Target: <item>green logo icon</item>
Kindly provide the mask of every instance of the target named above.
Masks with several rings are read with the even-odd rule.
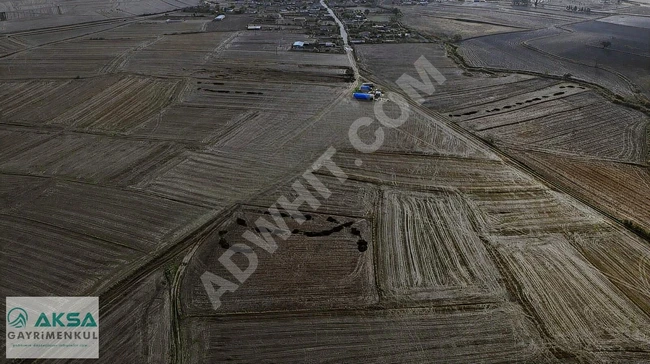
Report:
[[[26,311],[22,308],[16,307],[9,311],[7,315],[7,321],[10,326],[16,328],[24,328],[27,324],[28,319],[28,315]]]

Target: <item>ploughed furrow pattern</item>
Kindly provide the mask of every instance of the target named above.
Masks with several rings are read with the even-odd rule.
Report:
[[[47,179],[43,178],[27,176],[0,174],[0,213],[5,209],[7,209],[24,199],[29,197],[30,193],[38,192],[44,185],[48,183]]]
[[[60,227],[75,232],[81,233],[136,250],[153,254],[196,228],[197,221],[208,210],[189,205],[135,192],[75,183],[57,182],[37,195],[7,211],[8,215],[24,218]]]
[[[589,209],[564,195],[547,189],[532,189],[527,191],[488,193],[477,193],[466,196],[474,201],[484,215],[491,233],[502,235],[514,235],[527,234],[535,232],[554,232],[587,231],[602,228],[606,221],[594,211]]]
[[[573,233],[568,235],[569,242],[578,250],[613,283],[644,311],[650,315],[650,247],[644,241],[617,227],[612,227],[608,229],[587,233]]]
[[[474,110],[485,112],[478,117],[478,113],[459,122],[462,126],[475,131],[482,131],[492,129],[496,129],[510,125],[514,125],[539,118],[550,117],[557,114],[586,107],[591,107],[598,104],[602,99],[595,98],[593,93],[582,92],[584,93],[551,99],[542,96],[549,96],[546,92],[540,96],[531,95],[532,97],[517,100],[507,99],[499,102],[486,104]],[[503,108],[508,105],[514,105],[517,107],[511,108]],[[457,115],[457,111],[453,111],[450,115]],[[535,98],[541,99],[535,102]]]
[[[523,301],[532,308],[549,337],[563,350],[571,352],[609,350],[650,351],[650,318],[642,311],[599,271],[571,246],[563,234],[546,234],[544,235],[516,236],[511,237],[497,236],[491,238],[495,243],[498,254],[517,282]]]
[[[357,154],[342,152],[338,152],[333,159],[351,178],[364,181],[395,186],[431,189],[458,189],[464,192],[513,190],[524,190],[539,186],[531,177],[499,161],[493,160],[457,158],[451,157],[425,156],[406,154]],[[356,160],[362,160],[361,166],[357,166]]]
[[[25,219],[3,216],[0,220],[0,239],[3,249],[2,263],[0,270],[2,277],[0,288],[5,295],[12,296],[20,296],[28,293],[34,295],[82,295],[101,283],[108,277],[116,275],[130,261],[143,256],[142,252],[118,245],[109,243],[93,237],[52,226]]]
[[[2,127],[0,130],[0,161],[4,161],[21,152],[39,144],[53,136],[51,133],[34,131],[34,129],[17,127],[16,128],[10,127]]]
[[[200,317],[188,319],[183,331],[183,341],[188,343],[188,361],[195,363],[210,363],[230,361],[236,363],[250,362],[253,357],[281,363],[295,362],[348,363],[368,362],[415,363],[469,363],[473,362],[490,363],[546,363],[554,361],[542,344],[525,316],[518,307],[508,305],[504,307],[462,311],[435,311],[431,309],[416,309],[375,311],[335,311],[327,313],[304,313],[276,315],[237,315],[210,318]]]
[[[301,224],[283,210],[277,212],[243,205],[243,210],[237,211],[227,222],[211,231],[203,245],[197,250],[189,264],[182,285],[181,300],[184,314],[207,316],[229,313],[363,308],[378,303],[373,261],[374,243],[371,230],[372,226],[367,219],[318,213],[305,213],[305,221]],[[224,264],[223,254],[229,250],[238,252],[228,258],[243,270],[252,265],[254,271],[236,291],[223,294],[220,298],[221,305],[215,311],[206,293],[203,278],[206,271],[228,281],[237,282],[236,272]],[[250,236],[275,240],[277,247],[272,254],[250,240]],[[220,284],[213,275],[210,283],[218,290]],[[260,226],[259,219],[265,220],[267,224]],[[248,258],[252,256],[256,258],[255,265]],[[285,221],[286,227],[276,221]]]
[[[494,117],[471,120],[472,127],[485,137],[489,136],[505,144],[514,145],[520,148],[563,152],[608,159],[641,163],[645,162],[647,149],[645,131],[650,122],[646,116],[639,112],[616,105],[607,104],[601,97],[592,94],[588,96],[597,103],[582,107],[577,107],[567,110],[557,110],[542,104],[538,106],[546,111],[530,119],[530,116],[503,114],[497,115],[501,125],[493,125]],[[565,102],[573,103],[572,97],[568,97]]]
[[[398,120],[403,117],[409,116],[404,123],[397,128],[385,129],[384,140],[380,150],[384,152],[458,156],[464,158],[488,159],[495,160],[499,158],[481,145],[418,110],[412,110],[402,115],[402,111],[395,102],[385,102],[380,105],[383,112],[390,118]],[[363,142],[377,139],[375,133],[377,129],[371,126],[359,129],[357,135]]]
[[[623,96],[634,97],[634,93],[627,80],[615,72],[600,68],[590,64],[580,64],[557,58],[527,47],[522,43],[535,39],[546,37],[560,38],[568,32],[552,27],[525,32],[516,32],[475,38],[464,41],[458,49],[460,55],[472,66],[513,70],[519,70],[563,76],[569,74],[573,77],[597,84]]]
[[[179,153],[179,148],[168,143],[130,140],[85,134],[60,134],[8,159],[4,163],[0,163],[0,171],[11,173],[52,176],[61,176],[82,181],[94,183],[105,183],[110,182],[124,184],[132,183],[133,179],[145,172],[155,164]]]
[[[115,82],[115,78],[104,77],[91,80],[47,81],[28,81],[20,83],[10,88],[10,92],[0,95],[0,101],[3,106],[0,116],[0,122],[14,122],[34,124],[47,122],[87,101]]]
[[[562,186],[578,196],[603,209],[621,220],[628,220],[650,232],[650,172],[647,167],[629,165],[620,163],[585,160],[541,153],[516,151],[515,155],[526,164],[534,168],[546,178]]]
[[[313,195],[319,199],[320,204],[314,207],[304,203],[299,210],[304,211],[310,211],[322,213],[339,214],[344,214],[345,216],[364,217],[369,217],[374,215],[374,209],[378,196],[378,188],[373,184],[350,180],[346,180],[345,183],[341,183],[337,178],[330,175],[320,174],[320,172],[314,175],[322,184],[322,186],[315,183],[312,185],[306,181],[301,181],[302,184],[309,189]],[[276,187],[265,190],[258,195],[247,202],[248,204],[266,207],[276,204],[279,196],[285,196],[289,201],[293,201],[298,198],[298,194],[292,185],[296,180],[291,181]]]
[[[190,152],[170,162],[157,173],[150,176],[135,187],[141,189],[170,198],[208,207],[216,210],[227,207],[237,202],[241,202],[255,193],[267,188],[275,182],[279,181],[285,173],[285,165],[276,163],[245,152],[224,152],[200,153]]]
[[[51,123],[80,129],[118,131],[126,131],[146,121],[173,101],[175,95],[182,87],[182,81],[169,81],[150,78],[130,77],[124,77],[86,102],[66,112],[54,119]]]
[[[490,300],[500,300],[504,292],[498,282],[500,276],[479,236],[485,229],[485,222],[474,206],[467,202],[459,193],[438,193],[434,194],[388,190],[384,194],[381,207],[379,250],[377,258],[378,262],[378,275],[383,299],[394,300],[441,300],[464,303],[477,299]]]

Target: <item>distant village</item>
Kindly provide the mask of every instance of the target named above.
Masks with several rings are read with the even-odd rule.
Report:
[[[324,52],[344,53],[342,40],[336,22],[319,2],[314,0],[300,1],[229,1],[205,0],[198,6],[185,8],[183,12],[188,16],[199,17],[213,17],[213,22],[237,21],[241,30],[257,31],[290,30],[309,35],[309,39],[297,39],[286,44],[293,51]],[[401,14],[397,8],[393,7],[378,6],[376,0],[336,0],[328,2],[339,18],[346,26],[350,44],[369,43],[389,43],[422,42],[427,40],[402,26],[400,22]],[[409,5],[426,5],[427,2],[398,1],[394,4]],[[219,25],[213,27],[218,30]]]

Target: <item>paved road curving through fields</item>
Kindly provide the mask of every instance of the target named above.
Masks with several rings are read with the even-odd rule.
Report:
[[[349,59],[351,65],[353,69],[356,81],[359,77],[359,73],[356,61],[354,56],[352,47],[349,46],[347,33],[343,24],[336,15],[332,9],[328,7],[324,0],[320,0],[320,4],[327,9],[328,13],[332,16],[339,27],[341,36],[344,44],[344,48]]]

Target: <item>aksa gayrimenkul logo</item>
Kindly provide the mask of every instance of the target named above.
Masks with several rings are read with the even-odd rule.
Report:
[[[11,359],[99,359],[99,297],[50,297],[6,297],[6,358]]]
[[[10,326],[14,328],[20,329],[26,327],[28,319],[28,315],[26,311],[19,307],[17,307],[10,310],[7,314],[7,321]]]

